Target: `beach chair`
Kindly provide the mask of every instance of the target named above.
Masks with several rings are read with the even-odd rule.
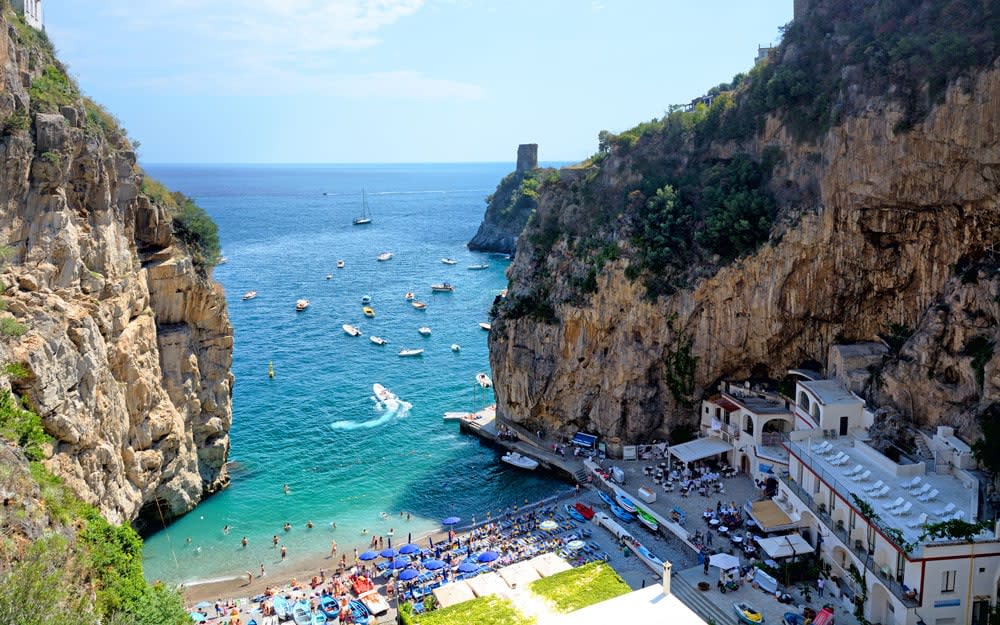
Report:
[[[917,498],[923,502],[927,502],[932,500],[936,498],[939,493],[939,489],[932,489],[931,491]]]
[[[957,510],[951,518],[951,520],[964,520],[965,515],[965,511],[963,510]]]
[[[859,464],[856,464],[855,467],[845,472],[846,476],[850,477],[863,471],[864,469],[863,465]]]
[[[921,482],[921,476],[916,476],[911,480],[902,482],[900,485],[901,488],[909,490],[918,487]]]
[[[871,470],[866,470],[862,473],[851,476],[851,480],[858,482],[863,482],[867,480],[871,475]]]
[[[885,509],[891,513],[895,508],[900,507],[904,504],[905,500],[901,497],[897,497],[891,504],[887,505]]]
[[[883,480],[878,480],[872,485],[864,488],[865,492],[873,493],[881,489],[884,484]]]
[[[846,464],[850,462],[851,460],[850,456],[849,455],[845,453],[841,458],[834,463],[835,466],[841,466]]]
[[[913,521],[907,523],[908,527],[913,528],[923,527],[922,526],[927,523],[928,517],[928,513],[921,513],[919,517]]]
[[[956,506],[953,502],[949,502],[945,507],[934,512],[935,515],[939,517],[945,517],[950,515],[956,510]]]
[[[928,493],[931,489],[931,485],[925,482],[920,488],[912,491],[912,494],[918,498]]]
[[[842,451],[839,450],[835,452],[832,452],[824,457],[828,462],[833,463],[837,461],[846,454]]]
[[[903,516],[907,515],[910,510],[912,509],[913,505],[911,501],[906,501],[903,506],[897,509],[893,514],[895,516]]]
[[[827,444],[827,441],[820,441],[811,445],[811,450],[815,452],[820,452],[823,447]]]
[[[883,497],[888,494],[891,488],[887,485],[884,485],[877,491],[871,493],[872,498],[879,498]]]

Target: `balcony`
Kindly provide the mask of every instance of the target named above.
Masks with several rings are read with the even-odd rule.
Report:
[[[783,477],[783,482],[786,487],[797,496],[830,531],[840,539],[846,549],[852,553],[880,582],[888,588],[890,592],[900,600],[906,608],[912,608],[919,607],[920,603],[919,596],[908,595],[902,584],[875,563],[872,556],[861,541],[852,542],[846,529],[835,524],[830,516],[825,510],[821,510],[809,493],[789,477]]]

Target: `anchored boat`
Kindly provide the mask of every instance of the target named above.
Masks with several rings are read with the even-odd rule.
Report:
[[[538,467],[539,462],[529,457],[524,456],[515,451],[510,451],[501,457],[501,460],[506,463],[516,467],[528,470],[533,470]]]

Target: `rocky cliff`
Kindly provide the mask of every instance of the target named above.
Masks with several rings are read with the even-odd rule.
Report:
[[[494,193],[487,198],[487,208],[482,222],[477,232],[467,245],[470,250],[511,254],[515,252],[517,239],[537,204],[537,189],[541,179],[541,173],[538,169],[537,144],[521,144],[518,150],[518,158],[515,171],[506,176],[498,185]]]
[[[962,421],[997,399],[997,364],[988,343],[996,340],[997,309],[994,246],[1000,236],[1000,66],[994,61],[952,73],[936,97],[907,82],[907,93],[924,96],[900,98],[891,80],[865,82],[862,68],[834,66],[833,102],[796,104],[772,80],[755,92],[760,77],[798,76],[803,47],[786,39],[766,70],[756,69],[740,88],[730,84],[710,110],[679,112],[661,127],[636,131],[592,161],[560,172],[560,180],[542,186],[536,215],[519,240],[507,300],[498,303],[489,347],[500,413],[517,422],[564,432],[578,428],[632,441],[667,435],[677,426],[694,422],[693,402],[720,377],[768,373],[777,377],[806,360],[822,361],[832,342],[876,339],[892,325],[918,330],[876,378],[881,400],[923,424]],[[815,2],[824,28],[837,31],[836,18],[857,30],[862,3]],[[733,164],[745,157],[760,165],[748,175],[732,175]],[[753,106],[760,110],[759,124],[745,123]],[[843,46],[845,40],[827,36],[825,46]],[[806,112],[817,122],[802,130]],[[790,89],[801,100],[809,91]]]
[[[0,273],[4,309],[0,314],[0,384],[32,406],[55,441],[44,463],[84,500],[94,504],[112,522],[131,521],[142,513],[158,520],[186,512],[208,493],[225,486],[233,377],[230,371],[233,337],[222,289],[210,279],[210,267],[194,263],[188,246],[174,235],[174,217],[165,203],[151,200],[131,142],[103,109],[81,96],[56,59],[44,34],[33,31],[8,12],[0,26],[0,118],[5,120],[0,146],[0,239],[4,258]]]

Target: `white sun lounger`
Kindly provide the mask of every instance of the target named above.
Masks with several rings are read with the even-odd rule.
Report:
[[[840,459],[845,455],[843,451],[838,451],[825,456],[826,460],[832,464],[833,464]]]
[[[893,514],[895,516],[905,516],[912,509],[913,505],[911,501],[906,501],[902,507],[897,509]]]
[[[891,512],[894,509],[903,505],[905,500],[901,497],[897,497],[897,499],[887,506],[886,505],[886,510]]]
[[[871,475],[871,471],[866,469],[863,473],[857,474],[851,477],[852,480],[859,482],[863,482],[867,480]]]
[[[908,527],[913,528],[923,527],[922,526],[927,523],[928,519],[928,513],[921,513],[919,517],[913,521],[907,523]]]
[[[965,511],[963,510],[959,510],[950,518],[953,520],[963,520],[965,516]]]
[[[830,450],[834,446],[828,441],[823,440],[816,444],[812,445],[811,449],[815,452],[820,453],[825,453]]]
[[[921,482],[921,476],[916,476],[911,480],[900,483],[900,487],[906,489],[912,489],[917,487]]]
[[[944,508],[937,510],[934,514],[940,517],[945,517],[952,514],[956,510],[956,506],[953,502],[949,502]]]
[[[879,490],[870,494],[874,498],[880,498],[884,496],[890,492],[891,486],[885,485]]]
[[[863,465],[857,464],[855,467],[845,472],[848,477],[852,476],[863,471],[864,469]]]
[[[923,502],[927,502],[932,500],[936,498],[939,493],[939,489],[934,489],[929,492],[917,498]]]
[[[912,491],[913,495],[918,497],[926,494],[931,490],[931,485],[925,482],[920,488]]]
[[[881,480],[879,480],[872,485],[863,489],[870,493],[877,491],[883,487],[885,483]]]
[[[833,463],[830,463],[835,466],[839,466],[847,464],[850,460],[850,456],[845,453],[840,459]]]

